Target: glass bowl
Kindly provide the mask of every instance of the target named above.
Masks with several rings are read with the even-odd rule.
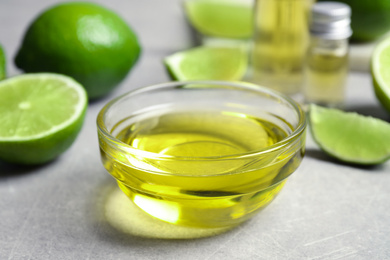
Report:
[[[171,82],[137,89],[112,100],[99,113],[97,121],[100,150],[103,164],[106,169],[117,181],[119,186],[132,202],[147,213],[161,220],[174,224],[199,227],[226,227],[236,225],[248,219],[269,204],[281,190],[287,178],[297,169],[304,155],[306,121],[305,114],[296,102],[276,92],[253,84],[240,82],[206,81],[190,81],[188,82]]]

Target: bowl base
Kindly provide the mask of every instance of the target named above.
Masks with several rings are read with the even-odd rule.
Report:
[[[121,189],[131,200],[135,205],[148,214],[158,219],[172,224],[195,227],[206,228],[228,227],[237,225],[251,218],[259,211],[265,208],[276,196],[284,185],[285,181],[256,193],[246,194],[242,195],[211,197],[212,196],[203,197],[194,195],[194,199],[187,199],[154,196],[134,190],[118,181],[118,184]]]

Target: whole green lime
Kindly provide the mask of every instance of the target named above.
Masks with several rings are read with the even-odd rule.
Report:
[[[45,11],[34,20],[25,34],[21,47],[16,55],[15,62],[18,67],[26,72],[53,72],[67,75],[72,77],[84,86],[90,99],[95,99],[103,96],[109,92],[123,80],[136,62],[139,56],[141,49],[135,34],[122,18],[112,11],[93,3],[81,2],[69,2],[54,6]]]
[[[1,45],[0,46],[0,80],[4,79],[6,76],[6,60],[4,51]]]
[[[390,0],[337,0],[340,2],[346,3],[351,7],[352,13],[351,21],[351,25],[353,32],[352,39],[358,41],[370,41],[374,40],[378,38],[390,30]]]

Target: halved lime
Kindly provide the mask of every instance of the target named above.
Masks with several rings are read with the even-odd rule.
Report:
[[[6,76],[6,60],[4,51],[1,45],[0,46],[0,80],[4,79]]]
[[[345,112],[340,110],[321,107],[314,105],[310,105],[310,127],[312,135],[317,144],[328,154],[333,157],[342,161],[354,164],[371,165],[382,163],[390,158],[390,124],[382,120],[376,118],[364,116],[353,112]]]
[[[390,66],[390,37],[388,37],[383,40],[376,46],[372,55],[371,62],[371,72],[375,93],[378,99],[385,109],[387,109],[390,113],[390,72],[389,74]]]
[[[252,25],[253,1],[249,0],[188,0],[184,2],[186,14],[190,22],[196,30],[205,35],[212,36],[232,38],[250,38],[252,34]]]
[[[174,79],[179,80],[240,80],[246,72],[248,60],[246,51],[242,48],[238,47],[218,47],[203,46],[176,53],[165,58],[165,64]]]
[[[0,81],[0,159],[13,163],[28,164],[37,164],[44,163],[53,159],[69,148],[77,136],[82,126],[87,106],[87,96],[83,87],[78,83],[69,77],[56,74],[42,73],[38,74],[26,74]]]

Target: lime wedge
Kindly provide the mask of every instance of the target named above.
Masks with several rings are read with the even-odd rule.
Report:
[[[320,147],[324,151],[331,156],[342,161],[354,164],[369,165],[379,164],[390,158],[390,124],[384,121],[372,117],[368,117],[351,112],[345,112],[340,110],[321,107],[314,105],[310,105],[310,127],[313,138]]]
[[[0,80],[4,79],[6,76],[6,60],[4,51],[1,45],[0,46]]]
[[[236,47],[216,47],[202,46],[179,52],[165,58],[165,64],[174,79],[179,80],[240,80],[246,72],[248,60],[247,55],[244,49]]]
[[[87,96],[83,87],[71,78],[56,74],[42,73],[40,74],[26,74],[7,79],[0,82],[0,133],[0,159],[13,163],[28,164],[37,164],[44,163],[53,159],[69,148],[80,131],[85,115],[87,104]]]
[[[390,37],[385,38],[385,39],[378,43],[374,50],[371,61],[371,72],[375,93],[378,99],[385,109],[387,109],[390,113],[390,76],[389,72],[390,66]]]
[[[250,38],[252,34],[252,9],[253,1],[243,0],[188,0],[184,2],[185,10],[189,21],[194,28],[199,32],[205,35],[211,36],[233,38]]]

